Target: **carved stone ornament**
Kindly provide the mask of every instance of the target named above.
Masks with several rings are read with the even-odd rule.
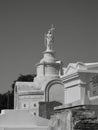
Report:
[[[46,49],[47,51],[51,51],[52,49],[52,45],[54,41],[54,34],[53,36],[54,29],[52,24],[51,29],[49,29],[47,34],[45,34],[45,41]]]

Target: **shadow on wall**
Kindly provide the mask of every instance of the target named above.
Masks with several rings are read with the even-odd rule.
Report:
[[[51,101],[53,102],[39,102],[39,116],[40,116],[44,118],[50,119],[51,115],[54,115],[54,107],[62,105],[62,103],[55,101]]]

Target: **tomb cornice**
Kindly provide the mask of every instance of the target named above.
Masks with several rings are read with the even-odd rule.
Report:
[[[67,75],[63,77],[60,78],[63,80],[63,82],[71,80],[75,78],[78,78],[79,77],[79,73],[77,72],[73,73],[69,75]]]

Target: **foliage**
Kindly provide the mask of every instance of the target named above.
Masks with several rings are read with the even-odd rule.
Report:
[[[36,75],[35,74],[31,75],[31,74],[24,75],[20,74],[20,75],[16,81],[29,82],[33,82],[34,78]]]
[[[94,75],[96,76],[93,76],[91,81],[93,84],[97,84],[98,82],[98,75]]]

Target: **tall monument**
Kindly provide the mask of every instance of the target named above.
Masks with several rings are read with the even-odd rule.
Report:
[[[46,49],[43,53],[43,57],[37,65],[36,63],[36,74],[37,76],[35,77],[33,82],[16,82],[16,89],[14,89],[18,91],[15,91],[15,109],[27,109],[31,110],[34,114],[35,115],[39,115],[39,103],[41,102],[46,103],[44,102],[48,102],[48,103],[53,101],[58,102],[62,104],[64,103],[64,86],[61,79],[60,78],[60,74],[59,76],[62,66],[61,61],[57,61],[55,57],[55,53],[53,49],[54,37],[54,30],[53,25],[49,30],[47,34],[45,34],[45,41]]]

